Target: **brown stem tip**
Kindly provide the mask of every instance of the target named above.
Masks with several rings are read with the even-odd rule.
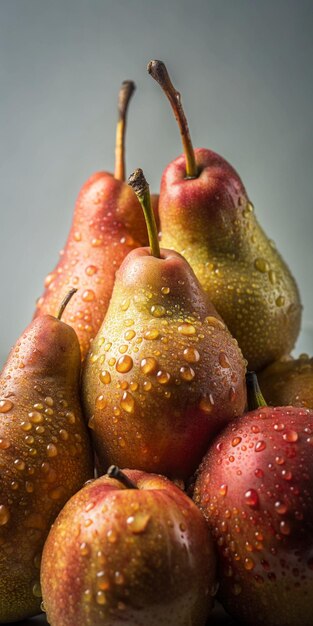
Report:
[[[127,183],[128,181],[128,185],[132,187],[137,196],[141,197],[145,195],[149,190],[149,186],[146,180],[142,169],[141,168],[137,168],[129,177]]]
[[[76,288],[72,288],[66,295],[62,301],[57,315],[57,319],[61,320],[61,318],[66,307],[69,302],[73,296],[77,291],[77,289]]]
[[[118,466],[114,465],[112,465],[108,468],[107,472],[107,476],[108,476],[117,480],[123,485],[127,488],[132,489],[137,489],[137,487]]]
[[[125,118],[129,102],[136,88],[135,83],[130,80],[126,80],[122,82],[118,98],[118,108],[119,118]]]

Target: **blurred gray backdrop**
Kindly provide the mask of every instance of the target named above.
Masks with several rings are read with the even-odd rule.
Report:
[[[313,261],[313,109],[312,104],[313,6],[310,0],[95,0],[0,0],[0,152],[0,263],[1,289],[0,326],[0,362],[4,361],[11,346],[32,317],[35,300],[41,293],[45,276],[54,266],[67,235],[77,194],[84,181],[96,170],[113,168],[117,93],[122,79],[131,78],[137,83],[137,90],[130,109],[127,142],[127,165],[129,174],[135,167],[142,166],[153,190],[157,191],[163,167],[181,152],[180,137],[168,103],[158,86],[146,73],[146,64],[152,57],[166,61],[176,87],[181,91],[194,143],[217,151],[230,161],[239,172],[255,205],[258,218],[289,264],[300,286],[304,307],[303,328],[297,351],[313,352],[313,304],[312,283]]]

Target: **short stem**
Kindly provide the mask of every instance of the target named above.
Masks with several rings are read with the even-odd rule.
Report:
[[[191,139],[187,120],[182,106],[180,93],[175,89],[171,81],[165,65],[162,61],[156,60],[149,61],[147,68],[149,73],[159,84],[168,98],[179,126],[186,160],[186,174],[188,178],[196,178],[198,174],[194,151]]]
[[[142,170],[138,167],[128,179],[128,184],[132,187],[142,207],[144,213],[148,234],[150,247],[152,256],[160,259],[160,249],[156,224],[154,213],[151,204],[151,200],[149,186],[145,178]]]
[[[73,295],[77,292],[77,289],[76,288],[72,288],[67,294],[62,301],[57,315],[57,319],[61,320],[63,313],[67,305],[71,299]]]
[[[127,488],[130,489],[138,489],[137,487],[127,476],[118,466],[112,465],[108,468],[107,472],[107,476],[108,476],[117,480]]]
[[[256,373],[253,371],[247,371],[246,376],[247,396],[248,410],[250,411],[254,410],[263,406],[267,406],[267,405],[260,389]]]
[[[125,140],[126,124],[128,105],[135,88],[135,84],[131,81],[124,81],[121,86],[118,99],[118,119],[116,131],[115,158],[115,166],[114,177],[121,181],[125,181]]]

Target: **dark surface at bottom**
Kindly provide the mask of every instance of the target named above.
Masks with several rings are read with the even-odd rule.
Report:
[[[220,605],[216,604],[214,610],[209,619],[208,626],[242,626],[238,623],[228,616]],[[48,626],[48,623],[44,615],[27,620],[23,620],[19,622],[14,622],[20,626]]]

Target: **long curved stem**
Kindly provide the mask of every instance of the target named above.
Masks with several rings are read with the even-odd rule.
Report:
[[[156,224],[154,213],[152,208],[149,187],[142,170],[138,167],[128,179],[128,183],[133,189],[142,207],[144,213],[148,234],[150,247],[152,256],[160,259],[160,249]]]
[[[170,102],[180,130],[186,161],[186,174],[188,178],[196,178],[198,174],[194,151],[187,120],[182,106],[180,93],[175,89],[171,81],[165,65],[162,61],[156,60],[151,60],[147,67],[148,73],[156,80],[163,90]]]
[[[115,156],[115,164],[114,177],[121,181],[125,181],[125,138],[127,114],[129,102],[135,89],[135,85],[133,81],[123,81],[119,92],[118,103],[118,119],[116,131]]]
[[[61,320],[63,313],[67,305],[73,296],[77,291],[77,289],[76,288],[72,288],[66,295],[62,301],[57,315],[57,319]]]

